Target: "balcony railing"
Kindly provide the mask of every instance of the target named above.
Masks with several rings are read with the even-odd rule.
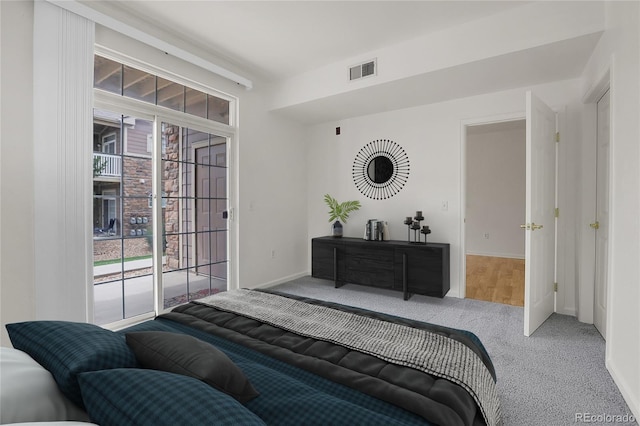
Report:
[[[121,157],[117,155],[108,154],[102,153],[93,153],[94,163],[94,173],[95,177],[101,176],[106,177],[117,177],[121,176]]]

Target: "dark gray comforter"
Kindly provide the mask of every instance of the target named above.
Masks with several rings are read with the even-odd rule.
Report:
[[[448,380],[436,377],[421,371],[384,361],[374,356],[355,351],[336,344],[298,335],[290,332],[235,313],[227,312],[197,302],[193,302],[176,308],[162,317],[196,328],[240,344],[318,375],[394,404],[421,416],[430,423],[442,425],[472,425],[485,424],[480,410],[468,392],[460,386]],[[495,371],[486,351],[475,335],[465,331],[452,329],[317,300],[276,293],[282,296],[386,321],[426,330],[444,335],[463,343],[476,353],[495,379]]]

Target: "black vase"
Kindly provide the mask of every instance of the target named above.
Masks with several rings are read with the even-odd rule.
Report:
[[[340,221],[336,220],[332,225],[332,236],[335,237],[342,237],[343,235],[343,227]]]

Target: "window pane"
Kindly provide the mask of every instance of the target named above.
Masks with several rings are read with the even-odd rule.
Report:
[[[123,276],[121,265],[122,242],[120,238],[104,238],[94,237],[94,283],[97,284],[117,280],[121,280]]]
[[[124,318],[129,318],[146,313],[154,312],[153,287],[153,275],[152,274],[141,276],[137,276],[133,278],[128,278],[124,280]]]
[[[207,95],[200,91],[186,87],[186,105],[185,112],[203,118],[207,118],[206,110],[207,106]]]
[[[219,136],[211,135],[210,143],[213,159],[212,165],[220,167],[227,167],[226,142],[226,138]]]
[[[197,272],[195,268],[189,268],[180,270],[163,273],[164,293],[164,308],[168,308],[217,293],[222,291],[226,291],[226,281],[216,279],[211,277]]]
[[[210,95],[208,95],[208,114],[207,118],[214,121],[226,124],[229,124],[229,114],[230,102],[226,100]]]
[[[180,154],[179,150],[180,146],[179,140],[180,136],[180,127],[162,123],[162,159],[178,160],[180,158]]]
[[[153,75],[137,69],[124,65],[123,68],[123,94],[124,96],[155,104],[156,96],[156,77]]]
[[[149,250],[152,248],[152,236],[153,232],[151,210],[148,206],[148,199],[142,198],[125,197],[123,203],[124,204],[123,213],[124,219],[123,230],[126,245],[125,250],[125,258],[133,260],[137,260],[150,254]],[[135,240],[135,242],[129,241],[130,240]]]
[[[118,114],[103,110],[96,109],[94,113],[93,138],[93,152],[105,154],[101,159],[103,163],[108,160],[108,164],[102,164],[101,169],[101,174],[108,176],[118,176],[117,171],[114,167],[118,167],[113,163],[113,157],[109,157],[110,154],[122,154],[121,127],[122,117]],[[94,174],[97,172],[94,167]]]
[[[193,269],[189,269],[189,276],[190,277],[189,284],[189,296],[190,300],[194,300],[206,297],[214,293],[226,290],[226,282],[224,287],[218,288],[214,291],[212,291],[212,282],[213,280],[211,276],[200,273]]]
[[[177,111],[184,112],[185,88],[184,86],[159,77],[157,79],[157,104],[164,107],[170,108]]]
[[[95,324],[105,324],[148,312],[153,312],[154,306],[153,290],[152,227],[152,208],[148,201],[152,186],[152,163],[147,151],[147,137],[152,131],[152,122],[129,116],[122,116],[106,111],[95,110],[93,146],[94,152],[93,204],[94,266],[94,304]]]
[[[137,215],[139,209],[148,208],[148,199],[152,192],[152,177],[151,172],[152,162],[150,158],[145,158],[129,156],[122,156],[123,168],[122,185],[124,197],[136,197],[138,199],[135,201],[129,201],[126,205],[129,211],[135,205],[136,211],[130,211],[132,214]],[[124,220],[129,221],[130,217],[125,217]]]
[[[231,102],[216,96],[208,94],[172,81],[114,61],[95,55],[94,60],[94,87],[146,102],[154,104],[228,125],[231,123],[230,112]]]
[[[123,283],[121,278],[117,280],[101,283],[94,283],[94,324],[102,325],[118,321],[124,318],[123,309]]]
[[[210,140],[210,136],[208,133],[197,131],[190,129],[184,129],[185,135],[185,140],[191,147],[192,155],[193,159],[196,163],[203,164],[209,164],[209,153],[207,148],[209,145]]]
[[[100,89],[121,95],[122,93],[122,64],[96,55],[94,57],[94,87]]]

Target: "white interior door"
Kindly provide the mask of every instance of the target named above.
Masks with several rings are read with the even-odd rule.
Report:
[[[525,282],[524,335],[529,336],[554,312],[555,293],[554,289],[555,267],[555,209],[556,187],[556,115],[549,107],[528,91],[526,97],[526,189],[525,258]]]
[[[608,90],[598,102],[597,107],[597,153],[596,184],[596,221],[591,225],[595,230],[596,247],[595,258],[595,283],[594,306],[594,324],[604,338],[606,338],[607,285],[608,266],[607,261],[608,256],[609,204],[609,170],[610,148],[610,115],[609,111],[610,103],[609,91]]]

